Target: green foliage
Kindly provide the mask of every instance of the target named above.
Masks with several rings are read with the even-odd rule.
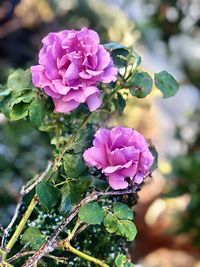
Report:
[[[115,262],[116,266],[119,267],[124,267],[126,262],[126,256],[122,254],[120,254],[116,257]]]
[[[90,187],[92,183],[92,181],[90,177],[86,176],[80,176],[80,177],[74,180],[66,180],[66,182],[62,187],[60,190],[62,195],[60,204],[59,211],[61,214],[66,213],[71,210],[74,206],[80,202],[83,196],[82,196]]]
[[[129,49],[123,48],[119,48],[112,50],[112,52],[111,52],[114,63],[116,67],[121,68],[126,66],[127,65],[128,57],[130,53],[128,50]]]
[[[85,165],[83,161],[82,155],[80,154],[66,154],[63,159],[65,173],[67,177],[77,178],[79,176],[85,171]]]
[[[33,249],[35,250],[40,248],[42,244],[46,241],[46,238],[40,231],[37,227],[29,227],[31,228],[27,228],[22,237],[21,241],[23,245],[28,246]]]
[[[90,202],[92,203],[88,203],[82,206],[79,211],[79,217],[81,221],[90,224],[101,224],[101,221],[102,223],[104,217],[104,213],[103,209],[99,206],[99,204],[95,202]]]
[[[118,220],[115,215],[111,214],[109,214],[104,218],[103,222],[106,229],[109,233],[115,233],[117,231],[118,227]]]
[[[177,93],[178,89],[178,84],[174,77],[166,71],[162,71],[160,72],[155,74],[155,84],[158,89],[162,92],[164,98],[172,97],[173,96]]]
[[[72,205],[70,195],[70,187],[68,183],[67,183],[61,188],[60,192],[61,190],[61,201],[59,209],[59,211],[62,215],[63,214],[67,213],[71,208]]]
[[[119,114],[122,114],[124,110],[124,109],[126,106],[126,101],[122,95],[123,94],[117,93],[116,98],[115,100],[114,98],[114,103],[115,107]]]
[[[133,50],[129,48],[123,46],[117,43],[110,43],[103,46],[109,50],[112,56],[115,66],[120,69],[124,69],[124,73],[120,73],[121,83],[121,87],[119,90],[111,89],[111,91],[115,92],[115,96],[113,100],[114,106],[110,104],[110,109],[118,111],[121,115],[126,105],[126,102],[122,94],[118,93],[120,89],[129,89],[132,95],[138,98],[143,98],[150,94],[152,90],[153,84],[153,80],[151,76],[146,72],[142,71],[139,67],[141,63],[141,57]],[[163,93],[164,98],[170,97],[176,94],[178,90],[178,84],[174,77],[166,71],[162,71],[155,74],[154,77],[156,87]],[[114,86],[116,85],[114,82]]]
[[[18,69],[9,75],[6,85],[1,89],[0,98],[0,111],[7,117],[12,121],[19,120],[29,116],[31,122],[32,122],[38,126],[42,123],[45,115],[45,108],[44,99],[39,96],[38,91],[34,88],[32,84],[29,70]]]
[[[17,91],[19,94],[19,92],[24,90],[29,89],[30,85],[30,74],[29,70],[23,71],[22,69],[18,69],[9,75],[7,82],[7,87],[9,91]]]
[[[116,233],[125,237],[127,241],[132,241],[134,240],[137,233],[137,230],[135,225],[132,221],[126,220],[119,220],[118,223],[118,228]]]
[[[29,114],[31,122],[33,122],[35,125],[40,126],[45,116],[45,104],[43,99],[38,97],[39,98],[34,99],[31,103],[29,109]]]
[[[73,144],[71,148],[78,153],[82,153],[85,149],[91,145],[91,141],[93,140],[94,130],[92,126],[90,125],[88,125],[88,127],[84,129],[80,129],[77,134],[73,143]]]
[[[57,204],[60,199],[61,195],[60,191],[54,186],[52,184],[41,181],[36,187],[36,191],[37,195],[39,198],[41,204],[45,207],[50,210],[51,209]]]
[[[134,266],[131,262],[127,261],[127,259],[125,255],[121,254],[120,254],[116,257],[115,262],[115,266],[118,267],[134,267]]]
[[[119,68],[127,66],[128,56],[130,53],[128,49],[124,46],[118,43],[109,43],[104,45],[104,47],[109,50],[110,50],[114,64]]]
[[[143,98],[147,96],[151,91],[153,85],[153,81],[150,75],[146,72],[136,72],[135,76],[134,74],[132,78],[132,79],[129,83],[131,87],[130,86],[130,91],[132,95],[137,97],[138,98]]]
[[[115,234],[123,236],[128,241],[133,241],[135,237],[137,232],[135,224],[132,222],[133,218],[133,213],[131,209],[126,204],[119,202],[115,202],[113,208],[113,212],[112,214],[110,210],[108,214],[105,218],[103,222],[106,229],[109,233],[115,233]]]
[[[133,220],[133,212],[126,204],[119,202],[118,202],[114,204],[113,210],[115,215],[118,219],[122,219]]]

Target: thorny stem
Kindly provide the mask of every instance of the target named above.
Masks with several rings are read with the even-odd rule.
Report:
[[[26,251],[24,252],[20,252],[16,254],[7,260],[7,261],[11,263],[12,262],[20,258],[31,255],[35,253],[35,251]],[[54,260],[59,263],[59,262],[61,263],[65,263],[63,264],[67,263],[68,258],[64,257],[59,257],[52,255],[48,254],[50,255],[47,255],[43,256]]]
[[[60,240],[57,245],[59,246],[57,247],[61,247],[74,254],[90,262],[92,262],[97,265],[100,266],[105,267],[109,267],[109,265],[108,265],[99,259],[98,259],[87,254],[81,251],[80,251],[75,248],[71,246],[69,242],[65,240]]]

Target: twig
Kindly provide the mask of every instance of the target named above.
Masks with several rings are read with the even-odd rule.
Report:
[[[35,187],[41,182],[48,173],[50,169],[52,166],[52,162],[48,162],[47,168],[45,170],[40,176],[38,175],[36,176],[34,180],[35,180],[31,185],[25,188],[26,187],[22,187],[21,194],[23,196],[27,194]]]
[[[7,260],[7,262],[11,263],[12,262],[22,257],[28,256],[33,254],[36,252],[34,251],[27,251],[23,252],[20,252],[16,254]],[[50,255],[47,255],[43,256],[48,258],[53,259],[58,262],[66,264],[64,263],[67,263],[68,259],[69,258],[63,257],[59,257],[52,255],[48,254]]]
[[[81,227],[79,227],[81,228],[77,230],[73,237],[74,238],[82,232],[87,228],[89,227],[89,224],[85,224]]]
[[[61,247],[74,254],[90,262],[92,262],[96,265],[104,267],[109,267],[109,265],[108,265],[99,259],[98,259],[87,254],[83,252],[78,250],[75,248],[71,246],[69,242],[65,240],[60,240],[62,241],[59,241],[57,245],[59,246],[57,247]]]
[[[56,246],[56,240],[58,236],[64,229],[73,219],[78,213],[81,206],[85,204],[93,201],[98,199],[98,197],[101,197],[117,195],[131,194],[136,192],[137,188],[135,187],[131,189],[129,189],[116,191],[104,192],[94,192],[89,195],[84,199],[70,212],[69,216],[63,219],[63,220],[50,237],[41,247],[22,267],[31,267],[37,262],[45,255],[55,250]]]

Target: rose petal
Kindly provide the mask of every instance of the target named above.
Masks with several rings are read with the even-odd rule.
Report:
[[[129,182],[125,181],[124,176],[116,174],[112,174],[108,176],[109,185],[115,190],[124,189],[128,187],[128,183]]]
[[[108,164],[105,151],[104,147],[100,148],[93,147],[86,150],[83,155],[84,159],[86,162],[88,166],[97,166],[97,168],[102,168],[102,166],[106,166]]]
[[[64,102],[60,99],[57,99],[53,98],[53,99],[55,106],[54,112],[67,113],[73,110],[78,107],[80,103],[76,102],[77,101],[72,100],[68,102]]]
[[[88,96],[86,102],[88,106],[88,107],[91,112],[97,109],[101,106],[102,101],[100,97],[99,93],[95,93],[92,95]]]

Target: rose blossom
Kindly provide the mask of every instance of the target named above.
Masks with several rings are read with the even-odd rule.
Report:
[[[114,189],[122,189],[127,188],[129,184],[126,178],[130,178],[130,184],[141,184],[148,173],[153,162],[154,158],[149,149],[146,141],[144,137],[138,132],[130,128],[120,127],[115,127],[110,130],[104,129],[100,129],[96,132],[95,137],[93,141],[93,146],[85,151],[83,155],[85,161],[88,166],[95,166],[99,169],[102,169],[102,173],[103,173],[108,177],[109,185]]]
[[[117,70],[113,65],[113,62],[109,54],[99,42],[99,35],[94,31],[83,27],[80,31],[70,30],[66,30],[49,34],[42,40],[43,46],[39,53],[39,65],[33,66],[31,68],[32,78],[33,84],[37,87],[42,88],[46,94],[52,97],[55,105],[55,112],[60,112],[67,113],[75,109],[82,103],[86,103],[90,111],[96,110],[101,104],[100,93],[96,83],[109,83],[116,80]]]

